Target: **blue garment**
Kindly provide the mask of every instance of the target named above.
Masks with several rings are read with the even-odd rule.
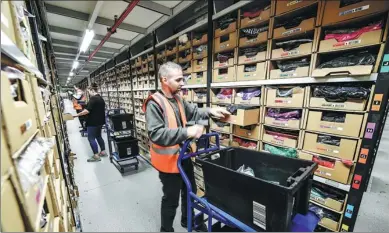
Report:
[[[97,144],[98,143],[100,147],[101,151],[105,150],[105,143],[102,137],[101,136],[101,132],[102,126],[87,126],[88,141],[89,141],[91,147],[94,154],[97,154],[98,152],[98,148]],[[97,143],[96,144],[96,139],[97,141]]]

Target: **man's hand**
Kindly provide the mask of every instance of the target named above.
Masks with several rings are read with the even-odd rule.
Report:
[[[226,110],[222,108],[211,108],[210,110],[210,114],[212,118],[219,119],[225,118],[226,117],[230,115],[230,114],[231,113]]]
[[[187,132],[188,138],[198,138],[202,135],[204,130],[204,126],[200,125],[195,125],[191,126],[187,128]]]

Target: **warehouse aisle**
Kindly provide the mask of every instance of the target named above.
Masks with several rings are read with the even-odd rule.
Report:
[[[142,160],[138,172],[133,172],[123,177],[118,170],[110,163],[108,158],[102,158],[102,162],[89,163],[85,160],[92,154],[87,138],[80,135],[79,130],[80,124],[78,118],[73,121],[67,121],[67,127],[71,148],[77,157],[74,168],[75,178],[80,193],[79,206],[82,224],[82,230],[85,232],[104,231],[127,232],[131,231],[146,232],[152,232],[159,231],[160,223],[160,204],[162,192],[161,185],[156,170]],[[70,101],[71,100],[65,100],[65,112],[71,112],[74,116],[75,112]],[[176,231],[187,231],[179,225],[180,211],[178,211],[174,227]],[[103,132],[107,147],[106,134]]]

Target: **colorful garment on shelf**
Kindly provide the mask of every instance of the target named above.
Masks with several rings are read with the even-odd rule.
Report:
[[[311,203],[309,203],[309,211],[313,212],[314,213],[321,219],[326,218],[331,219],[337,222],[338,220],[339,222],[339,218],[336,217],[335,213],[333,213],[328,210],[322,208]]]
[[[266,116],[273,118],[277,120],[285,121],[292,120],[296,120],[301,118],[301,110],[293,110],[285,109],[273,108],[269,108],[266,114]]]
[[[250,100],[255,97],[257,97],[261,95],[261,89],[256,87],[251,87],[253,88],[247,88],[239,90],[236,95],[244,100]]]
[[[367,88],[362,86],[333,86],[322,85],[318,86],[312,86],[313,90],[312,95],[314,97],[325,98],[326,101],[333,102],[344,102],[350,99],[367,99],[370,93],[370,89]]]
[[[265,133],[276,137],[282,139],[292,139],[297,140],[299,136],[299,131],[294,131],[281,129],[270,127],[265,127]]]
[[[323,144],[331,145],[336,146],[340,146],[340,138],[338,137],[326,135],[318,135],[318,137],[317,142]]]
[[[251,9],[246,9],[242,11],[244,13],[240,14],[244,17],[247,17],[251,19],[256,17],[260,16],[262,12],[268,10],[270,7],[270,5],[267,6],[263,8],[258,7],[254,7]]]
[[[286,60],[280,60],[276,61],[277,65],[278,68],[283,72],[295,70],[299,67],[306,67],[310,65],[310,61],[307,57],[303,57],[303,58],[290,59]]]
[[[375,22],[366,26],[357,29],[353,28],[345,29],[329,30],[325,31],[325,35],[324,39],[327,40],[332,39],[336,39],[338,43],[339,42],[342,42],[356,39],[364,33],[377,30],[379,30],[383,27],[382,21],[378,21],[380,22]]]
[[[220,63],[224,63],[228,61],[230,58],[234,58],[234,52],[224,52],[222,53],[218,53],[216,58]]]
[[[254,109],[258,108],[257,106],[243,105],[232,104],[227,106],[227,111],[229,111],[232,115],[236,114],[238,109],[242,109],[246,110],[250,109]]]
[[[311,190],[310,195],[312,199],[312,196],[314,200],[316,198],[323,199],[330,198],[340,202],[344,202],[345,198],[345,194],[341,193],[334,189],[328,189],[330,188],[323,186],[325,185],[320,185],[315,183],[312,187]]]
[[[230,99],[232,98],[233,90],[232,88],[222,88],[218,93],[216,96],[218,99]]]
[[[235,137],[233,138],[233,142],[235,142],[239,144],[239,146],[252,149],[256,149],[257,145],[257,143],[252,141],[247,140]]]
[[[244,28],[240,30],[240,38],[246,37],[249,38],[254,38],[258,36],[258,34],[263,32],[268,31],[269,28],[268,24],[267,26],[257,27]]]
[[[276,47],[277,48],[281,48],[285,51],[289,51],[297,48],[302,44],[309,43],[313,41],[312,39],[294,39],[296,40],[292,40],[277,42],[275,43]]]
[[[297,150],[294,148],[289,148],[279,147],[268,144],[264,144],[264,150],[269,152],[272,154],[283,156],[291,158],[297,158]]]
[[[344,67],[360,65],[372,65],[374,64],[376,60],[376,56],[367,51],[360,51],[358,52],[350,52],[323,63],[318,66],[318,68],[333,68]]]

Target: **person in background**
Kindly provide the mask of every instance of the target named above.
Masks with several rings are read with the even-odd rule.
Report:
[[[89,88],[88,86],[88,91],[90,98],[85,109],[74,117],[78,117],[88,115],[86,122],[87,132],[88,136],[88,140],[93,151],[94,155],[86,161],[91,162],[100,161],[102,157],[107,155],[105,151],[105,143],[101,135],[102,128],[105,123],[105,101],[97,92],[98,87],[96,83],[93,83]],[[97,142],[100,147],[100,153],[98,150]]]
[[[144,103],[142,108],[146,115],[146,119],[148,132],[151,143],[150,150],[152,164],[159,172],[159,177],[162,183],[162,188],[163,194],[161,206],[161,232],[174,232],[173,223],[179,202],[180,190],[181,192],[181,226],[187,229],[187,194],[186,187],[180,174],[177,165],[178,156],[180,148],[185,140],[189,138],[199,138],[203,133],[204,127],[201,125],[186,126],[187,121],[195,121],[211,117],[216,118],[223,118],[231,113],[221,108],[208,109],[200,109],[195,105],[191,104],[184,100],[179,94],[184,83],[182,69],[178,64],[171,62],[167,62],[160,67],[159,72],[159,76],[162,86],[162,90],[151,95]],[[196,193],[196,186],[194,178],[193,165],[190,159],[183,161],[183,167],[190,180],[194,193]],[[202,225],[200,228],[194,230],[207,231],[206,225]]]

